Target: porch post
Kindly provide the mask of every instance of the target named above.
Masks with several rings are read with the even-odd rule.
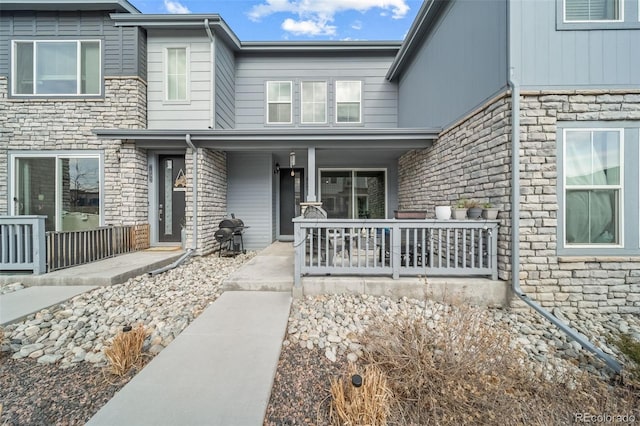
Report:
[[[308,171],[307,170],[308,184],[306,202],[317,202],[316,189],[316,152],[315,147],[308,147],[308,161],[307,165]]]

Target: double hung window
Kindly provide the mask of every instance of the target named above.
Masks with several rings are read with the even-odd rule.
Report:
[[[327,122],[327,87],[326,82],[314,82],[306,81],[301,83],[301,111],[301,123],[306,124],[323,124]]]
[[[292,123],[292,81],[269,81],[267,84],[267,123],[272,124],[288,124]]]
[[[188,52],[186,47],[173,47],[167,48],[166,55],[166,101],[188,101]]]
[[[12,91],[14,95],[101,95],[101,42],[96,40],[87,41],[14,41],[13,48]]]
[[[361,123],[361,81],[336,81],[335,87],[336,95],[336,123]]]
[[[623,0],[564,0],[564,18],[565,22],[587,22],[618,21],[622,21],[622,4]]]

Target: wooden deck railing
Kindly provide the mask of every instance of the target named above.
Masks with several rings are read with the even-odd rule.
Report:
[[[126,253],[148,248],[148,224],[140,225],[126,225],[102,227],[88,230],[56,232],[47,232],[46,236],[47,258],[47,268],[48,272],[88,263]]]
[[[0,218],[0,271],[30,271],[36,274],[43,274],[46,270],[45,243],[45,220],[46,216],[6,216]]]
[[[297,218],[293,220],[295,229],[295,281],[298,286],[302,275],[389,275],[396,279],[401,276],[488,276],[497,280],[497,251],[498,221],[458,220],[346,220],[328,219],[324,220]]]

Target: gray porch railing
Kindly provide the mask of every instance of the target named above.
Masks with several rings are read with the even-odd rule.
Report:
[[[6,216],[0,218],[0,271],[31,271],[35,274],[40,274],[46,272],[45,244],[45,220],[46,216]]]
[[[466,221],[410,220],[362,220],[314,219],[294,218],[295,282],[299,286],[302,275],[389,275],[396,279],[402,276],[488,276],[497,280],[497,251],[498,221],[486,221],[470,220]]]

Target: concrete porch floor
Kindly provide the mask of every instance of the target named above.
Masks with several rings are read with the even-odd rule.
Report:
[[[223,285],[224,290],[286,291],[292,293],[295,298],[323,294],[365,294],[395,298],[405,297],[434,300],[452,303],[460,303],[495,307],[508,305],[509,295],[509,287],[507,282],[480,277],[405,277],[395,280],[390,277],[358,276],[303,276],[301,282],[301,287],[295,288],[293,279],[294,265],[294,250],[292,242],[276,242],[259,252],[256,256],[227,278]]]

